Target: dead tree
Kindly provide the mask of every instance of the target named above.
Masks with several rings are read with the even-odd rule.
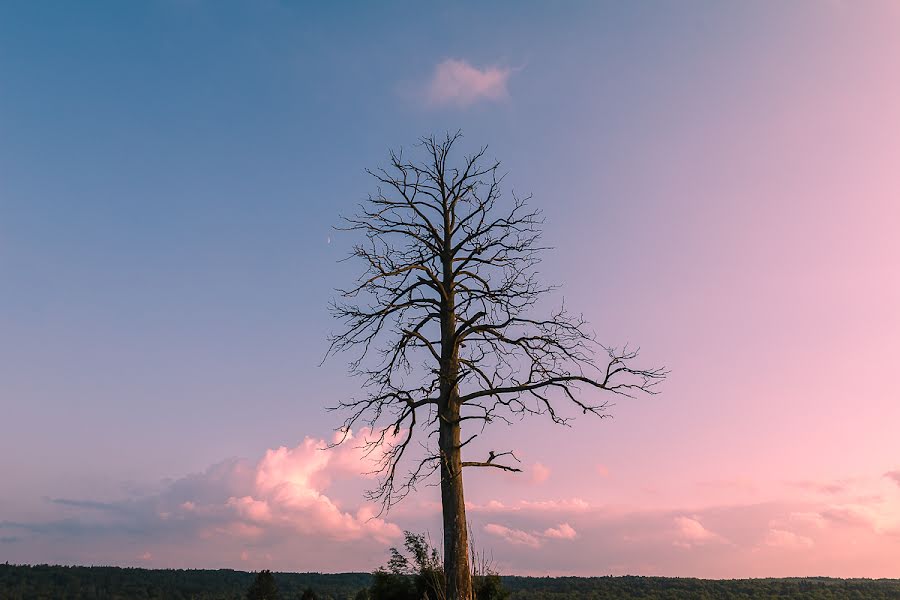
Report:
[[[342,290],[331,311],[342,323],[340,332],[331,336],[329,353],[356,349],[349,370],[362,379],[363,396],[332,407],[346,412],[342,431],[365,425],[373,432],[364,445],[378,458],[379,485],[368,494],[387,510],[435,470],[440,472],[447,599],[470,600],[472,596],[462,472],[465,467],[519,471],[512,451],[491,451],[480,460],[462,460],[462,449],[485,431],[485,425],[497,419],[511,424],[511,417],[543,414],[559,425],[569,421],[563,405],[603,417],[609,404],[595,394],[578,394],[581,387],[616,394],[652,393],[666,373],[662,368],[638,369],[631,365],[638,352],[598,345],[582,317],[560,308],[541,318],[531,315],[539,300],[555,288],[539,281],[535,268],[540,259],[540,212],[515,195],[503,203],[499,162],[485,160],[486,147],[455,162],[451,152],[461,137],[459,133],[442,138],[426,137],[416,147],[421,160],[411,162],[402,152],[391,152],[389,167],[370,171],[378,188],[339,228],[361,234],[349,257],[362,264],[363,272],[352,287]]]

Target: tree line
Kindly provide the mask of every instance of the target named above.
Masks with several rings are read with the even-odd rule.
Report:
[[[499,580],[509,593],[509,600],[554,600],[587,599],[592,600],[717,599],[878,600],[900,600],[900,579],[874,579],[797,578],[775,579],[716,580],[656,577],[534,577],[500,576]],[[37,566],[0,564],[0,598],[8,600],[245,600],[258,574],[229,570],[155,570],[115,567]],[[271,573],[281,600],[298,600],[309,591],[319,600],[374,600],[371,591],[377,575],[366,573],[321,574],[316,573]]]

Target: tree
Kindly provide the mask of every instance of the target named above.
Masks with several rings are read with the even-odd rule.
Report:
[[[247,600],[276,600],[280,597],[278,589],[271,571],[267,570],[262,570],[257,575],[247,592],[246,596]]]
[[[318,596],[315,591],[310,588],[306,588],[300,596],[300,600],[318,600]]]
[[[373,574],[372,596],[374,600],[443,600],[445,587],[443,572],[440,559],[436,549],[431,546],[426,536],[405,531],[403,550],[392,546],[389,551],[390,555],[387,565],[376,570]]]
[[[484,550],[478,551],[470,537],[470,553],[473,587],[473,597],[479,600],[506,600],[509,596],[509,591],[504,588],[499,574],[494,567],[492,558],[488,556]]]
[[[442,138],[426,137],[416,146],[424,155],[420,162],[407,161],[402,152],[391,152],[389,167],[369,171],[379,186],[354,216],[346,217],[340,229],[363,234],[349,256],[364,265],[359,279],[332,304],[332,313],[342,324],[341,332],[331,335],[329,353],[357,350],[350,364],[351,373],[361,377],[365,396],[331,407],[345,411],[342,443],[356,424],[371,428],[371,436],[363,444],[378,463],[379,485],[368,494],[387,510],[433,472],[440,472],[444,543],[443,547],[448,600],[472,599],[462,471],[468,467],[519,471],[513,451],[489,451],[482,460],[462,460],[462,449],[484,432],[487,424],[497,420],[510,423],[510,416],[547,414],[555,424],[569,423],[559,403],[568,403],[582,412],[604,416],[609,401],[582,398],[577,388],[585,386],[621,395],[650,391],[665,375],[665,370],[632,367],[637,351],[599,346],[583,318],[559,308],[540,318],[529,314],[554,287],[540,283],[536,270],[543,248],[539,245],[541,214],[514,193],[510,204],[502,205],[500,163],[485,160],[486,147],[454,164],[451,151],[460,138],[459,133]],[[419,440],[425,451],[417,455],[412,441]],[[594,359],[597,349],[607,358],[600,363]]]

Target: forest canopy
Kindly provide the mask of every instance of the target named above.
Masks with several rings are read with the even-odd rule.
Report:
[[[502,581],[512,600],[637,599],[827,599],[894,600],[900,598],[900,580],[809,578],[721,580],[655,577],[568,577],[546,578],[503,576]],[[157,570],[111,567],[23,566],[0,563],[0,596],[5,600],[163,600],[243,600],[256,575],[252,573],[229,570]],[[308,590],[314,590],[320,600],[351,600],[373,583],[369,573],[322,574],[318,573],[273,573],[283,600],[297,600]]]

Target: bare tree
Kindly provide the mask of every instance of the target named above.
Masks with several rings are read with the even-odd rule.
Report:
[[[562,404],[603,417],[610,403],[581,396],[581,386],[620,395],[649,392],[667,375],[663,368],[639,369],[631,366],[638,352],[599,345],[582,317],[558,308],[542,319],[529,314],[553,287],[542,283],[535,272],[540,258],[540,211],[528,208],[529,197],[502,202],[500,162],[485,160],[486,147],[453,163],[451,152],[461,136],[457,133],[443,138],[426,137],[416,147],[422,160],[410,161],[401,152],[391,152],[389,167],[369,171],[379,187],[340,228],[362,234],[348,258],[360,262],[364,270],[352,287],[339,291],[341,299],[332,305],[333,314],[342,322],[341,332],[331,336],[329,353],[356,350],[349,369],[363,380],[364,396],[332,407],[345,411],[344,432],[357,425],[372,428],[365,446],[378,460],[379,485],[368,494],[386,510],[432,473],[439,470],[443,512],[444,556],[448,600],[470,600],[472,596],[462,472],[465,467],[520,471],[513,451],[491,451],[479,460],[462,460],[462,450],[496,420],[511,423],[514,416],[546,415],[559,425],[569,422]]]

